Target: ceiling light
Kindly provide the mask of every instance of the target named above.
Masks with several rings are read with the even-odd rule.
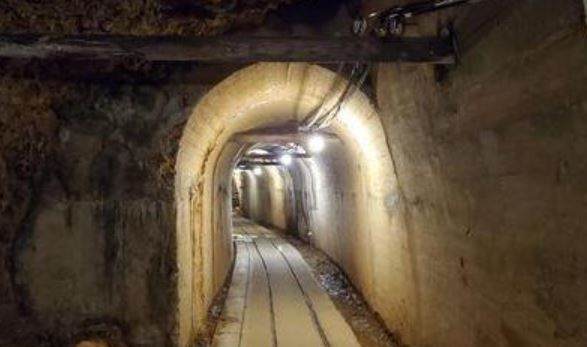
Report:
[[[293,159],[291,155],[287,154],[283,154],[280,158],[280,163],[286,166],[290,166],[293,161]]]
[[[247,152],[247,154],[260,155],[265,154],[269,154],[269,152],[267,150],[259,148],[255,148]]]
[[[322,151],[325,147],[325,141],[323,137],[319,135],[313,135],[309,138],[308,143],[308,147],[310,152],[313,153],[318,153]]]

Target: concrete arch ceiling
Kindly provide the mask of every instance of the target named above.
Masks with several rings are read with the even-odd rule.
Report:
[[[230,232],[225,232],[223,237],[214,236],[219,225],[215,219],[219,215],[230,216],[230,205],[227,198],[219,195],[218,185],[230,186],[230,175],[236,159],[243,148],[230,140],[235,133],[257,128],[301,121],[317,110],[324,111],[330,109],[344,92],[347,82],[344,78],[325,68],[305,63],[262,63],[245,68],[233,74],[213,88],[195,107],[186,125],[180,144],[176,165],[175,193],[177,209],[178,280],[179,304],[178,314],[180,346],[185,346],[202,327],[208,307],[228,268],[231,253]],[[361,92],[355,92],[345,103],[328,129],[340,139],[348,152],[350,162],[358,168],[358,188],[366,191],[366,195],[379,195],[380,200],[385,200],[388,193],[381,187],[395,187],[396,183],[383,129],[373,103]],[[227,259],[222,266],[215,265],[211,259],[219,254]],[[220,251],[211,249],[219,239],[225,244]]]
[[[210,165],[232,134],[257,127],[293,121],[299,122],[316,109],[326,110],[333,105],[342,93],[347,81],[333,72],[320,66],[302,63],[263,63],[254,65],[234,73],[211,90],[197,105],[189,119],[181,139],[176,168],[176,197],[181,199],[186,190],[201,178],[201,173],[194,169]],[[364,156],[367,161],[381,161],[381,166],[385,166],[385,159],[389,156],[383,130],[375,108],[369,99],[361,92],[357,92],[348,100],[331,125],[330,130],[336,134],[354,150]]]

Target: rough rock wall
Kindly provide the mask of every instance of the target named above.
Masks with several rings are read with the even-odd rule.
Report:
[[[67,0],[36,1],[32,0],[7,0],[0,3],[0,32],[16,33],[69,34],[164,34],[197,35],[210,35],[222,33],[234,28],[261,24],[267,12],[276,8],[283,0],[252,0],[242,4],[232,1],[205,0],[201,1],[169,0],[77,0],[73,1]]]
[[[2,136],[3,212],[2,255],[6,262],[0,270],[3,296],[0,343],[10,346],[40,345],[59,346],[90,331],[105,335],[120,335],[128,344],[140,346],[165,346],[173,344],[175,308],[175,274],[176,268],[174,231],[176,219],[173,197],[174,159],[182,129],[190,109],[208,87],[197,85],[160,85],[142,86],[119,84],[44,84],[30,86],[27,81],[19,80],[12,85],[28,87],[4,89],[2,95],[7,105],[2,112]]]
[[[500,16],[499,23],[464,53],[460,65],[450,72],[445,81],[436,84],[430,67],[380,65],[377,95],[397,171],[405,214],[405,233],[410,235],[409,249],[411,260],[403,265],[414,273],[410,292],[393,292],[379,298],[375,307],[392,329],[397,329],[406,342],[415,346],[578,346],[587,345],[587,230],[585,225],[587,184],[586,176],[587,152],[587,44],[582,2],[578,0],[558,1],[521,1],[512,12]]]
[[[22,303],[15,291],[16,253],[14,241],[31,212],[32,201],[43,180],[44,172],[51,167],[55,143],[57,124],[55,115],[50,108],[51,98],[39,85],[33,82],[25,82],[6,77],[0,80],[0,179],[2,183],[0,187],[0,324],[4,332],[15,331],[19,333],[25,319],[18,314]],[[0,334],[0,342],[4,343],[4,334]],[[60,88],[54,87],[57,94]]]
[[[347,176],[346,166],[323,162],[327,185],[314,184],[299,170],[290,170],[295,192],[295,207],[310,196],[305,215],[297,208],[298,231],[304,236],[310,231],[314,242],[340,264],[391,329],[409,345],[449,347],[484,346],[560,346],[579,347],[587,344],[587,270],[585,216],[587,139],[587,46],[583,3],[578,0],[565,0],[561,2],[520,1],[487,25],[475,42],[469,41],[459,64],[439,83],[431,66],[381,64],[377,73],[377,98],[400,189],[384,200],[363,198],[365,191],[349,189],[356,177]],[[388,216],[356,212],[367,205],[377,206],[383,203],[387,206]],[[382,228],[363,228],[369,218],[386,225]],[[312,170],[312,181],[321,170]]]

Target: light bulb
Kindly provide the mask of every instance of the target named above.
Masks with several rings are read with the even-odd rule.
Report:
[[[286,166],[290,166],[293,161],[293,160],[292,156],[288,154],[285,154],[281,156],[279,160],[280,160],[280,163]]]
[[[323,137],[319,135],[313,135],[309,138],[308,143],[308,147],[310,152],[313,153],[318,153],[322,151],[325,147],[325,142]]]

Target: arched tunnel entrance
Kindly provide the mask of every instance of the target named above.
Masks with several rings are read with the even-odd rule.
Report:
[[[261,271],[261,280],[280,285],[283,306],[302,310],[312,324],[313,296],[291,276],[305,274],[332,303],[364,347],[466,347],[587,347],[587,56],[585,36],[585,0],[503,1],[432,0],[350,1],[367,6],[359,11],[346,11],[345,2],[288,0],[207,1],[157,0],[143,2],[86,0],[82,1],[2,1],[0,18],[0,243],[0,346],[33,347],[79,346],[192,347],[212,342],[224,322],[247,322],[247,315],[224,315],[231,303],[253,307],[235,288],[258,294],[257,287],[234,286]],[[382,345],[364,342],[356,328],[323,282],[315,264],[324,259],[337,271],[385,333],[399,342]],[[292,347],[331,346],[326,325],[313,344],[302,339],[310,329],[291,323]],[[361,85],[348,67],[366,65],[364,90],[345,97],[347,86]],[[308,140],[318,134],[327,141],[321,152],[311,152]],[[270,341],[264,344],[244,343],[227,346],[291,346]],[[284,155],[292,156],[289,165],[261,161],[278,161]],[[240,215],[232,213],[232,200],[237,201]],[[271,320],[257,325],[272,329]]]
[[[255,65],[237,72],[219,84],[199,102],[188,121],[181,140],[176,169],[177,233],[179,273],[179,338],[181,346],[186,346],[203,328],[208,307],[228,274],[233,254],[231,227],[231,211],[233,168],[260,141],[242,140],[242,134],[300,124],[311,115],[333,107],[345,91],[346,80],[325,68],[308,64],[286,64],[272,63]],[[376,292],[378,282],[398,273],[388,271],[385,275],[376,272],[384,263],[397,262],[392,257],[401,257],[403,253],[388,248],[386,240],[394,236],[389,226],[402,222],[391,211],[390,207],[398,198],[397,184],[390,155],[380,120],[370,100],[360,90],[347,98],[328,128],[328,144],[324,150],[310,158],[296,159],[287,167],[261,166],[244,170],[237,168],[237,177],[244,190],[239,193],[246,214],[260,222],[293,231],[314,243],[342,267],[360,291],[376,305],[379,297]]]
[[[534,1],[476,0],[397,0],[383,1],[236,0],[56,1],[0,1],[0,310],[0,346],[28,347],[97,346],[158,347],[195,347],[214,341],[224,323],[242,322],[232,334],[242,331],[250,316],[225,314],[229,307],[252,307],[248,293],[262,293],[248,280],[258,274],[275,301],[264,309],[278,315],[291,308],[304,313],[288,325],[292,343],[236,343],[225,346],[349,346],[331,343],[328,328],[314,308],[314,294],[327,297],[363,347],[586,347],[587,343],[587,44],[585,37],[585,0]],[[357,328],[324,282],[317,263],[324,260],[345,282],[391,342],[383,345],[360,339],[372,330]],[[309,139],[318,134],[327,142],[321,152],[310,151]],[[276,317],[255,324],[280,332]],[[312,280],[318,292],[310,292],[301,278]],[[346,93],[365,80],[363,92]],[[305,341],[310,330],[317,344]],[[357,66],[361,77],[347,71]],[[286,292],[273,291],[273,282]]]

